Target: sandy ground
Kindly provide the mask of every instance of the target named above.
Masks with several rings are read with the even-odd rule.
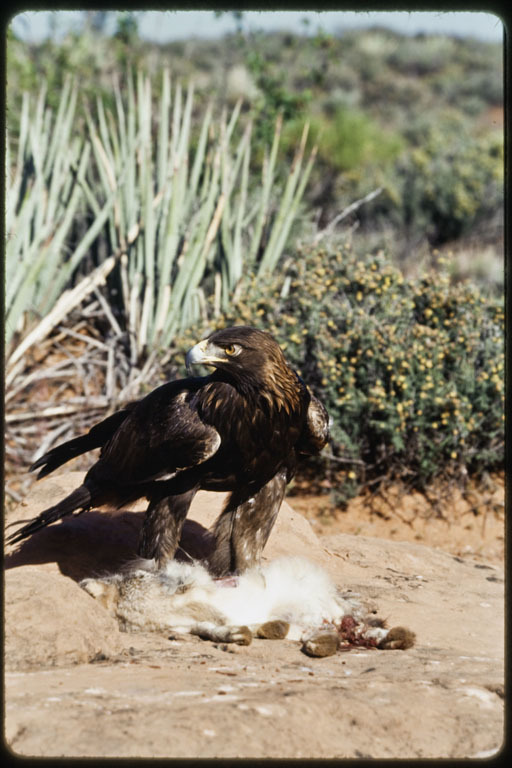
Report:
[[[256,640],[248,647],[229,646],[187,637],[177,640],[150,633],[126,634],[75,582],[84,576],[97,574],[126,560],[133,553],[144,505],[114,513],[92,511],[54,525],[11,550],[6,557],[5,740],[14,754],[28,756],[271,758],[402,757],[491,757],[503,744],[504,650],[504,576],[499,554],[504,525],[496,532],[494,557],[455,553],[413,541],[393,541],[380,536],[338,532],[336,525],[328,535],[322,525],[318,536],[305,518],[285,502],[264,554],[267,560],[283,554],[302,554],[323,565],[339,586],[360,596],[392,625],[405,624],[417,634],[417,645],[406,651],[353,650],[318,660],[303,655],[297,642]],[[42,480],[6,522],[29,518],[77,485],[82,473],[73,472]],[[187,546],[192,546],[195,535],[209,526],[222,507],[222,495],[201,493],[196,499],[187,524]]]
[[[362,495],[351,500],[345,510],[332,509],[328,495],[302,494],[288,498],[290,505],[308,519],[317,536],[331,535],[338,532],[360,534],[398,541],[411,541],[439,548],[456,555],[503,564],[505,547],[504,534],[504,478],[502,474],[487,475],[485,483],[478,485],[472,484],[465,493],[456,487],[448,494],[447,488],[442,490],[446,498],[435,508],[420,492],[403,494],[399,486],[390,486],[384,495],[377,494],[372,498]]]

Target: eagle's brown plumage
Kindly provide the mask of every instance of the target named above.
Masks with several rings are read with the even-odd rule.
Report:
[[[242,570],[256,562],[266,542],[283,498],[286,485],[294,474],[298,453],[318,453],[328,440],[328,417],[324,408],[286,361],[279,346],[270,334],[243,325],[215,331],[187,353],[187,367],[198,363],[214,366],[214,373],[205,377],[190,377],[162,385],[142,399],[127,406],[93,427],[87,434],[56,447],[36,461],[31,470],[41,468],[38,477],[42,477],[72,458],[95,448],[101,448],[100,458],[88,472],[82,485],[62,501],[42,513],[10,537],[10,542],[17,542],[65,515],[107,503],[119,506],[145,496],[149,503],[139,542],[139,556],[155,559],[159,565],[174,556],[191,501],[199,489],[232,492],[214,528],[215,548],[210,561],[210,570],[219,575]]]

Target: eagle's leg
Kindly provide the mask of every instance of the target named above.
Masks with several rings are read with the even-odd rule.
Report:
[[[191,503],[196,492],[196,487],[184,493],[151,500],[147,510],[139,538],[138,555],[143,558],[151,559],[155,558],[157,567],[161,568],[165,563],[173,558],[179,543],[183,526]]]
[[[216,576],[224,576],[230,573],[240,573],[257,564],[274,524],[282,502],[287,484],[286,471],[282,470],[257,492],[251,496],[236,491],[232,493],[223,511],[214,526],[215,548],[209,559],[209,571]]]

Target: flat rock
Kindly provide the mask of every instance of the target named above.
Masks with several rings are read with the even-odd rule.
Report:
[[[122,647],[116,620],[92,600],[70,579],[29,566],[24,568],[6,571],[4,584],[5,588],[4,618],[5,636],[4,657],[6,669],[34,669],[51,666],[84,663],[118,653]]]
[[[324,566],[341,589],[372,603],[390,625],[405,624],[417,634],[417,645],[408,651],[357,650],[321,659],[305,657],[295,642],[256,640],[249,646],[233,648],[189,637],[179,641],[148,633],[126,634],[76,583],[79,579],[112,571],[134,557],[147,501],[119,510],[94,510],[62,520],[7,550],[5,561],[5,662],[6,742],[15,754],[46,757],[329,758],[485,758],[497,752],[503,743],[504,649],[504,569],[418,544],[342,534],[317,539],[306,519],[284,502],[264,553],[264,560],[286,554],[306,556]],[[182,555],[203,556],[211,545],[208,529],[222,510],[225,494],[198,493],[181,537]],[[34,485],[28,497],[10,515],[6,524],[20,523],[62,498],[79,484],[84,473],[70,472],[48,478]]]
[[[99,604],[78,588],[76,582],[83,578],[116,571],[136,556],[137,543],[147,501],[143,500],[123,510],[93,510],[65,518],[41,530],[28,539],[9,547],[5,558],[6,576],[6,662],[9,669],[22,669],[85,662],[100,656],[111,656],[121,650],[123,637],[119,632],[117,623]],[[272,558],[282,554],[306,554],[319,562],[326,559],[321,546],[306,520],[284,503],[267,547],[266,558]],[[207,553],[211,544],[208,530],[222,510],[227,494],[199,492],[195,499],[183,532],[181,557],[186,553],[199,557]],[[32,493],[12,512],[7,521],[8,529],[34,516],[69,493],[81,483],[85,473],[71,472],[44,479],[33,487]]]

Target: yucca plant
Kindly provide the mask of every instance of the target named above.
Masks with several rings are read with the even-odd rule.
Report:
[[[115,110],[109,111],[99,97],[94,110],[84,103],[85,122],[76,122],[78,87],[67,79],[56,115],[46,105],[44,84],[35,107],[24,96],[16,160],[7,189],[7,251],[6,334],[9,381],[16,373],[28,348],[40,341],[110,275],[120,288],[115,307],[102,304],[117,337],[127,331],[132,366],[146,354],[168,346],[176,333],[205,318],[211,296],[215,314],[225,309],[244,270],[264,272],[274,269],[286,244],[314,159],[314,150],[303,168],[307,130],[306,126],[281,195],[276,183],[276,165],[282,120],[278,118],[272,145],[260,169],[251,168],[251,123],[240,129],[241,101],[215,121],[211,104],[200,118],[194,114],[194,86],[171,85],[170,73],[165,70],[155,112],[150,79],[139,71],[135,77],[128,76],[124,93],[114,81]],[[78,241],[73,228],[78,216],[91,224]],[[87,257],[93,244],[103,256],[92,271]],[[77,135],[76,125],[85,126],[85,135]]]
[[[97,119],[87,110],[87,118],[99,181],[104,199],[118,187],[116,200],[110,211],[108,228],[111,250],[121,249],[123,254],[120,261],[121,309],[133,346],[132,355],[137,358],[143,350],[169,345],[175,334],[205,316],[208,295],[214,295],[216,312],[225,307],[244,269],[273,270],[282,253],[314,160],[314,153],[303,169],[307,127],[296,154],[280,203],[276,206],[275,171],[282,120],[277,121],[273,144],[256,181],[251,166],[251,122],[239,131],[240,101],[228,116],[225,112],[215,122],[210,104],[198,124],[198,138],[193,138],[192,125],[194,89],[191,83],[184,94],[179,82],[172,88],[170,74],[164,71],[157,111],[154,115],[150,80],[139,71],[134,85],[130,76],[124,98],[117,83],[115,89],[116,114],[109,113],[99,98],[96,105]],[[140,227],[144,231],[135,244],[129,242]],[[275,212],[275,218],[271,228],[268,221]],[[122,183],[116,181],[124,174]]]
[[[77,246],[69,252],[70,233],[76,216],[84,213],[84,184],[90,161],[90,146],[88,141],[73,135],[77,93],[76,86],[67,78],[56,115],[46,106],[46,89],[44,83],[34,109],[27,94],[23,99],[16,162],[12,170],[7,140],[7,160],[6,251],[6,310],[5,337],[7,353],[7,380],[27,349],[45,336],[106,277],[113,265],[112,261],[102,264],[91,274],[84,276],[73,292],[66,290],[71,276],[82,260],[108,218],[108,211],[115,201],[112,195],[97,212],[93,222]]]

